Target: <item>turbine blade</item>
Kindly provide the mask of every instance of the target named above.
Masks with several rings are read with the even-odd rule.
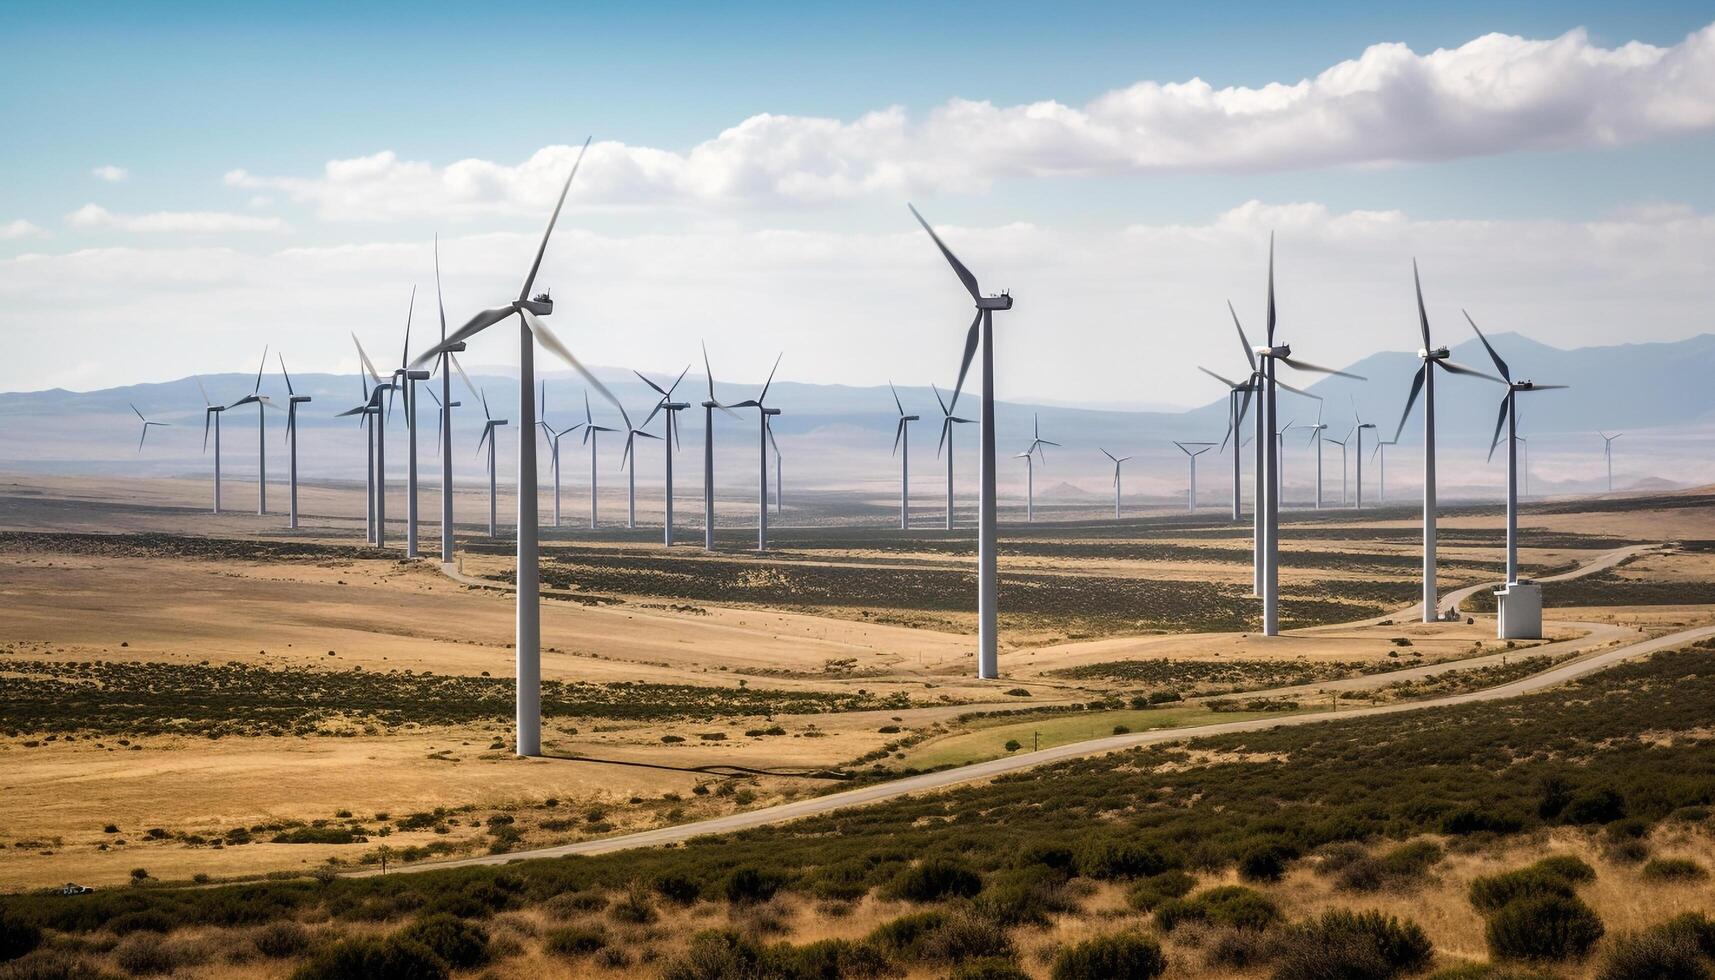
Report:
[[[1198,366],[1198,370],[1229,387],[1231,389],[1235,389],[1239,387],[1237,383],[1219,374],[1204,367]]]
[[[719,403],[715,396],[714,382],[705,343],[702,343],[702,351],[705,362],[705,372],[708,388],[708,401]]]
[[[950,410],[947,404],[942,398],[936,386],[932,384],[932,389],[944,415],[950,415]]]
[[[1268,269],[1268,287],[1266,321],[1266,344],[1270,347],[1274,347],[1274,337],[1276,322],[1276,314],[1274,280],[1274,235],[1271,230],[1269,246]]]
[[[634,370],[634,374],[647,385],[652,389],[665,398],[669,392],[638,371]]]
[[[902,403],[891,381],[889,381],[889,386],[895,401],[899,415],[903,416],[906,414],[903,409]]]
[[[1571,387],[1567,385],[1543,384],[1532,384],[1530,388],[1524,390],[1529,391],[1562,390]]]
[[[147,421],[148,421],[136,407],[133,403],[128,403],[136,416],[147,425]]]
[[[672,393],[682,381],[688,372],[691,365],[687,363],[687,366],[669,387],[665,394],[670,397]]]
[[[582,376],[590,386],[594,388],[619,411],[627,429],[634,428],[623,406],[610,390],[585,367],[546,326],[536,315],[527,310],[520,310],[524,320],[530,328],[538,343],[557,355]]]
[[[1279,357],[1278,360],[1287,365],[1301,371],[1328,374],[1367,382],[1367,378],[1345,371],[1321,366],[1288,357]]]
[[[206,453],[212,413],[205,409],[205,425],[203,445],[203,452]]]
[[[351,335],[355,345],[364,369],[377,385],[381,383],[381,378],[354,332]]]
[[[420,367],[457,344],[465,341],[488,327],[505,319],[514,312],[514,307],[508,306],[482,310],[476,314],[462,326],[449,335],[439,343],[422,353],[411,362],[410,367]]]
[[[199,390],[205,402],[205,406],[212,405],[212,402],[209,398],[199,376],[193,376],[193,379],[196,383]]]
[[[1410,414],[1417,398],[1424,384],[1426,375],[1430,368],[1430,362],[1426,361],[1414,377],[1394,438],[1397,441]]]
[[[446,341],[447,327],[438,256],[438,232],[434,239],[434,259],[437,299],[440,327],[440,334],[442,341]]]
[[[415,285],[413,285],[408,303],[407,322],[404,341],[401,352],[400,371],[405,370],[408,366],[410,336],[414,314]]]
[[[258,370],[255,382],[253,386],[253,394],[259,391],[260,383],[266,362],[266,355],[269,346],[265,345],[264,351]]]
[[[1278,380],[1276,380],[1275,385],[1280,388],[1318,401],[1322,401],[1322,396],[1320,396]]]
[[[772,429],[771,423],[765,423],[765,430],[768,440],[776,455],[780,455],[780,451]]]
[[[962,389],[962,385],[975,354],[979,338],[979,328],[983,312],[979,310],[968,331],[961,364],[956,383],[947,406],[948,412],[954,408]]]
[[[912,205],[908,204],[912,214],[924,229],[929,234],[973,299],[980,302],[982,298],[977,280],[974,276],[937,235],[930,225]]]
[[[776,361],[771,369],[770,373],[757,399],[758,405],[762,404],[765,399],[768,389],[777,370],[780,359],[784,356],[782,351],[777,357]]]
[[[1501,378],[1446,360],[1438,360],[1437,364],[1444,369],[1454,374],[1466,375],[1491,381],[1498,384],[1507,384]]]
[[[468,377],[455,355],[448,353],[448,359],[473,396],[481,397],[481,394]]]
[[[1501,376],[1507,383],[1511,382],[1510,372],[1506,363],[1498,354],[1489,342],[1486,337],[1470,316],[1468,312],[1461,310],[1494,362]]]
[[[1508,393],[1501,401],[1488,459],[1492,460],[1495,449],[1498,444],[1502,429],[1505,424],[1510,400],[1513,392],[1509,389]]]
[[[892,449],[892,455],[897,455],[898,449],[907,424],[903,417],[899,419],[896,428],[896,434]]]
[[[949,415],[944,418],[940,438],[938,441],[936,457],[940,458],[942,450],[948,440],[951,428],[954,419]]]
[[[564,201],[590,143],[591,138],[587,137],[563,185],[544,232],[533,261],[521,289],[518,301],[523,302],[530,299],[530,293],[539,270],[547,245],[563,206]]]
[[[1228,300],[1229,310],[1241,341],[1242,347],[1248,363],[1254,374],[1257,367],[1255,351],[1249,342],[1230,300]]]
[[[1431,349],[1430,332],[1421,287],[1421,283],[1416,259],[1414,258],[1412,263],[1417,306],[1419,315],[1421,336],[1425,350]]]
[[[289,397],[295,395],[295,390],[291,382],[290,377],[283,360],[283,354],[277,352],[277,358],[279,362],[286,385],[287,383]]]

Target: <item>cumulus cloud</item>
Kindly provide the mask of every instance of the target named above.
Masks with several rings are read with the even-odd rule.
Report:
[[[111,212],[95,203],[90,203],[66,215],[66,221],[75,228],[84,229],[113,228],[130,232],[208,234],[236,232],[278,232],[286,229],[286,223],[278,218],[250,216],[224,212],[181,212],[163,211],[140,214],[123,214]]]
[[[29,221],[24,219],[15,219],[8,222],[0,223],[0,241],[40,237],[47,237],[48,233],[43,229]]]
[[[767,114],[752,116],[684,152],[610,142],[594,143],[578,190],[581,201],[596,204],[734,206],[826,203],[878,192],[978,188],[1004,177],[1122,174],[1156,171],[1263,171],[1348,165],[1384,165],[1543,149],[1611,146],[1715,128],[1715,30],[1715,23],[1666,48],[1637,42],[1604,49],[1580,29],[1546,41],[1491,33],[1455,48],[1419,54],[1400,43],[1379,44],[1310,78],[1255,87],[1218,87],[1200,78],[1179,82],[1144,81],[1100,95],[1081,107],[1050,101],[1004,106],[955,98],[916,120],[896,106],[848,120]],[[577,148],[555,144],[514,165],[470,158],[442,166],[399,158],[392,150],[328,163],[319,175],[273,177],[235,169],[224,178],[230,187],[283,193],[331,220],[386,220],[400,217],[538,210],[551,199]]]
[[[128,179],[129,175],[126,169],[110,164],[95,167],[91,172],[96,178],[105,182],[114,183],[124,182]]]

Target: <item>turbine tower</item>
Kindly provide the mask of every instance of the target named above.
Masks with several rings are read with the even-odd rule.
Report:
[[[660,395],[660,399],[641,425],[647,426],[657,412],[665,412],[664,456],[665,490],[664,545],[669,548],[673,546],[674,521],[673,458],[679,447],[679,433],[677,413],[690,407],[688,402],[673,402],[672,394],[689,370],[689,364],[671,385],[664,389],[640,372],[634,372],[647,385]]]
[[[1529,380],[1515,381],[1506,362],[1501,358],[1468,314],[1464,313],[1495,365],[1507,389],[1501,401],[1489,456],[1490,460],[1500,439],[1502,428],[1506,427],[1508,438],[1508,489],[1506,519],[1507,531],[1506,558],[1506,582],[1509,586],[1516,583],[1518,570],[1517,547],[1518,460],[1516,422],[1516,394],[1536,391],[1565,389],[1569,386],[1537,384]]]
[[[587,390],[585,394],[586,408],[586,420],[583,427],[582,441],[590,447],[590,494],[589,525],[592,530],[596,529],[598,517],[598,479],[597,456],[597,438],[599,433],[618,431],[611,427],[599,426],[593,422]],[[626,417],[626,429],[631,428],[628,417]]]
[[[407,494],[406,557],[411,558],[420,557],[418,546],[418,518],[419,514],[417,424],[417,383],[430,377],[430,371],[411,368],[408,363],[411,325],[413,320],[415,287],[413,285],[408,306],[407,321],[399,368],[394,371],[392,381],[404,390],[408,445],[407,450]]]
[[[975,355],[980,337],[982,352],[982,384],[980,421],[980,480],[978,558],[978,678],[998,679],[998,591],[995,428],[993,378],[993,346],[992,313],[1012,309],[1013,299],[1005,290],[997,296],[984,296],[975,277],[942,242],[927,222],[911,207],[912,213],[934,241],[973,300],[977,311],[968,331],[961,366],[949,409],[955,406],[966,374]]]
[[[1187,455],[1190,468],[1188,498],[1188,513],[1195,513],[1197,504],[1196,475],[1197,457],[1217,444],[1210,442],[1182,442],[1174,441],[1174,445]],[[1116,477],[1118,468],[1116,464]],[[1193,450],[1193,447],[1201,447]]]
[[[1354,448],[1355,464],[1355,509],[1361,510],[1363,505],[1363,457],[1362,453],[1363,443],[1363,434],[1366,429],[1373,430],[1377,428],[1373,423],[1364,422],[1359,413],[1353,397],[1352,405],[1355,424],[1354,429],[1356,444]]]
[[[901,466],[900,529],[905,530],[909,529],[909,440],[908,427],[910,422],[919,420],[920,416],[907,414],[891,381],[889,386],[894,398],[899,415],[896,430],[893,454],[901,457]],[[905,450],[902,456],[900,452],[902,444]]]
[[[733,404],[729,408],[756,408],[759,413],[758,433],[759,467],[758,502],[758,551],[767,551],[768,479],[767,455],[769,438],[768,421],[771,416],[780,414],[780,409],[766,406],[765,399],[783,352],[777,359],[757,397]]]
[[[373,449],[371,464],[373,475],[372,485],[373,513],[371,543],[378,548],[385,547],[385,508],[386,496],[385,441],[386,417],[382,409],[381,396],[383,391],[391,392],[397,387],[392,381],[383,381],[354,332],[352,336],[363,366],[375,383],[370,390],[370,433]]]
[[[1116,520],[1121,519],[1121,464],[1132,459],[1134,457],[1116,457],[1105,449],[1099,450],[1114,463],[1114,477],[1113,482],[1115,494],[1114,515]]]
[[[781,452],[776,439],[772,430],[772,418],[778,416],[778,412],[767,417],[765,428],[769,445],[773,452],[775,465],[774,470],[775,489],[774,500],[775,514],[776,518],[783,516],[783,476]]]
[[[1254,350],[1262,365],[1262,396],[1261,411],[1268,421],[1262,432],[1272,432],[1277,414],[1277,388],[1284,386],[1276,379],[1277,365],[1285,365],[1301,371],[1329,374],[1362,380],[1359,376],[1293,359],[1291,345],[1276,342],[1276,311],[1273,268],[1273,236],[1270,240],[1265,337],[1265,345]],[[1263,635],[1274,636],[1279,634],[1278,601],[1278,557],[1279,495],[1274,486],[1279,462],[1273,440],[1266,440],[1268,447],[1264,460],[1267,476],[1263,481],[1267,498],[1263,540]]]
[[[480,396],[485,416],[485,424],[477,446],[477,454],[481,454],[486,442],[489,482],[488,535],[491,539],[497,537],[497,501],[496,450],[497,428],[507,425],[508,420],[496,420],[492,416],[483,391]]]
[[[1018,454],[1018,458],[1025,458],[1027,465],[1027,523],[1033,523],[1033,469],[1032,454],[1038,455],[1045,464],[1045,453],[1042,446],[1054,446],[1058,448],[1061,444],[1041,439],[1038,416],[1033,412],[1033,439],[1024,453]]]
[[[1251,395],[1256,389],[1254,372],[1242,383],[1233,381],[1199,365],[1199,370],[1228,387],[1229,424],[1221,445],[1223,452],[1229,439],[1233,447],[1233,461],[1232,520],[1236,522],[1242,519],[1242,500],[1241,481],[1242,477],[1241,444],[1244,440],[1238,438],[1238,429],[1249,409]],[[1253,568],[1260,569],[1260,563],[1255,561],[1256,551],[1253,547]],[[1260,572],[1254,577],[1253,586],[1260,587]],[[1248,356],[1250,348],[1247,340],[1242,342]],[[1238,327],[1238,320],[1234,312],[1234,323]],[[1238,329],[1243,341],[1242,326]]]
[[[203,451],[207,452],[211,419],[214,433],[214,466],[213,513],[218,515],[221,511],[221,463],[220,418],[225,409],[225,405],[216,405],[210,401],[199,377],[194,379],[205,402],[205,429]]]
[[[554,430],[545,421],[545,380],[540,383],[541,400],[541,413],[538,419],[538,424],[549,444],[554,487],[553,510],[553,526],[559,528],[562,522],[561,499],[561,465],[560,440],[565,436],[584,427],[585,423],[576,423],[562,430]]]
[[[375,540],[376,511],[375,476],[375,441],[372,431],[378,410],[379,392],[371,393],[367,379],[360,370],[360,381],[364,399],[356,406],[338,414],[334,417],[345,417],[358,416],[360,425],[364,431],[366,443],[366,543],[373,544]]]
[[[1385,450],[1388,446],[1397,445],[1397,439],[1392,440],[1379,440],[1372,451],[1372,460],[1379,456],[1378,489],[1376,501],[1378,507],[1385,505]]]
[[[1323,405],[1319,399],[1318,406],[1317,420],[1315,424],[1301,427],[1309,429],[1311,433],[1308,444],[1314,446],[1316,465],[1315,508],[1319,512],[1323,507],[1323,460],[1322,445],[1323,433],[1330,427],[1322,419]]]
[[[1604,441],[1603,451],[1606,463],[1607,475],[1607,490],[1608,494],[1613,494],[1612,455],[1612,442],[1621,437],[1624,433],[1617,433],[1610,436],[1598,430],[1598,434]]]
[[[950,406],[942,399],[937,388],[932,384],[932,389],[943,413],[943,419],[940,438],[937,449],[937,457],[945,448],[946,480],[946,504],[945,529],[951,531],[954,526],[954,475],[952,425],[957,424],[968,424],[974,421],[952,415]]]
[[[170,426],[171,423],[158,422],[149,420],[138,410],[134,404],[129,405],[142,423],[141,433],[137,452],[140,453],[147,435],[148,430],[152,426]]]
[[[289,529],[297,529],[299,525],[297,481],[297,412],[299,404],[312,402],[312,396],[296,394],[283,361],[283,355],[276,353],[288,391],[288,401],[286,427],[286,438],[288,446],[288,475]]]
[[[531,296],[549,239],[588,143],[587,138],[562,187],[518,296],[506,305],[481,311],[439,345],[418,357],[418,367],[437,356],[451,343],[462,342],[491,326],[518,315],[519,401],[518,508],[516,589],[517,607],[515,642],[517,755],[540,756],[540,599],[537,521],[537,475],[532,390],[535,386],[534,351],[537,342],[561,358],[617,407],[618,402],[540,320],[554,309],[547,291]]]
[[[736,419],[736,414],[716,399],[714,383],[705,343],[702,347],[704,357],[708,396],[701,404],[705,411],[704,477],[703,485],[705,528],[705,550],[712,551],[715,547],[714,531],[715,527],[714,500],[714,455],[713,412],[717,409]]]
[[[252,403],[257,404],[258,433],[258,516],[266,515],[266,459],[265,436],[265,412],[272,404],[269,398],[260,394],[260,383],[266,363],[267,346],[266,344],[252,393],[227,406],[228,410]]]
[[[1341,508],[1347,507],[1349,502],[1348,489],[1348,444],[1355,429],[1354,425],[1343,438],[1338,440],[1327,438],[1326,442],[1340,447],[1342,452],[1341,487]]]
[[[639,426],[630,425],[628,420],[625,443],[621,464],[628,471],[628,506],[627,529],[636,529],[636,505],[635,472],[637,457],[635,442],[638,437],[656,439],[660,437],[645,431]]]

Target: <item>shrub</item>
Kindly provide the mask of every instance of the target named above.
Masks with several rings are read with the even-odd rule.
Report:
[[[1022,744],[1017,739],[1009,739],[1003,746],[1004,750],[1009,753],[1013,753],[1018,751],[1022,748]]]
[[[657,915],[645,892],[634,885],[622,899],[612,904],[608,910],[609,917],[619,922],[642,925],[654,922]]]
[[[1000,872],[988,884],[977,898],[974,907],[979,914],[996,923],[1009,926],[1028,924],[1046,924],[1050,913],[1066,911],[1073,907],[1064,894],[1065,875],[1040,865]]]
[[[292,957],[304,951],[310,945],[310,935],[302,925],[294,921],[284,920],[263,925],[252,936],[252,942],[258,952],[266,958],[281,959]]]
[[[129,935],[115,947],[112,954],[115,963],[126,972],[133,975],[165,974],[174,971],[179,964],[163,937],[155,933],[143,932]]]
[[[0,908],[0,962],[9,961],[22,957],[36,949],[42,941],[42,930],[33,923],[25,920],[4,908]]]
[[[1156,922],[1164,931],[1170,931],[1182,923],[1192,921],[1240,928],[1263,929],[1280,920],[1279,910],[1270,900],[1253,890],[1242,886],[1221,886],[1204,891],[1189,898],[1173,899],[1161,904],[1155,912]]]
[[[293,973],[293,980],[349,980],[358,976],[370,980],[444,980],[448,975],[447,964],[425,946],[395,936],[384,940],[365,937],[342,940],[327,947]]]
[[[1603,934],[1604,928],[1597,914],[1576,897],[1551,894],[1540,894],[1514,899],[1490,916],[1484,936],[1492,956],[1512,959],[1557,960],[1584,956]]]
[[[1076,857],[1071,848],[1060,845],[1034,841],[1019,851],[1014,863],[1015,867],[1023,867],[1037,865],[1069,873],[1076,867]]]
[[[173,930],[174,922],[166,913],[157,909],[143,909],[118,915],[107,925],[111,932],[121,936],[144,931],[164,934]]]
[[[675,873],[665,873],[656,877],[651,883],[652,889],[664,898],[679,905],[689,905],[697,900],[701,892],[701,887],[698,882],[684,875]]]
[[[1166,901],[1183,897],[1195,887],[1196,880],[1192,875],[1180,870],[1171,870],[1139,880],[1130,889],[1127,894],[1128,903],[1134,908],[1144,912],[1150,912]]]
[[[1287,863],[1296,858],[1300,852],[1295,846],[1278,839],[1266,839],[1251,843],[1241,850],[1237,863],[1240,876],[1246,880],[1255,881],[1278,881],[1284,873]]]
[[[1511,902],[1520,898],[1548,895],[1571,898],[1574,894],[1574,885],[1594,879],[1594,871],[1588,864],[1573,856],[1556,856],[1541,860],[1530,866],[1495,875],[1477,877],[1469,885],[1469,897],[1472,904],[1480,913],[1492,913]]]
[[[696,934],[685,953],[668,964],[662,975],[664,980],[738,980],[759,975],[761,951],[757,944],[734,932],[712,930]]]
[[[1613,789],[1605,787],[1572,797],[1560,816],[1569,824],[1606,824],[1626,817],[1625,799]]]
[[[1667,881],[1696,881],[1708,877],[1708,871],[1694,860],[1679,858],[1658,858],[1648,861],[1641,870],[1642,876],[1647,879]]]
[[[1076,852],[1076,869],[1081,876],[1097,879],[1127,879],[1158,874],[1171,868],[1177,863],[1169,858],[1159,847],[1152,843],[1127,841],[1104,837],[1085,842]]]
[[[736,868],[723,883],[723,894],[730,903],[742,905],[766,901],[774,896],[783,884],[783,878],[775,872],[766,872],[750,866]]]
[[[924,936],[942,926],[947,918],[943,912],[930,911],[904,915],[877,926],[868,937],[869,941],[885,951],[898,955],[914,950]]]
[[[1276,980],[1320,980],[1333,977],[1385,978],[1420,970],[1428,964],[1433,950],[1424,931],[1414,923],[1372,910],[1357,912],[1346,909],[1332,909],[1313,919],[1293,924],[1281,932],[1280,959],[1274,974]]]
[[[588,956],[606,947],[608,942],[606,931],[602,926],[569,926],[550,931],[546,936],[544,942],[544,949],[551,953],[568,957]]]
[[[1715,959],[1715,920],[1700,912],[1686,912],[1671,919],[1653,928],[1664,933],[1682,934],[1689,937],[1696,944],[1704,956]]]
[[[1012,958],[1015,950],[1005,930],[995,924],[964,913],[923,912],[903,916],[882,924],[872,931],[866,942],[902,961],[956,962],[985,957]]]
[[[903,870],[888,887],[889,896],[915,902],[936,901],[950,896],[971,897],[982,889],[982,878],[967,865],[960,861],[938,858],[930,858]]]
[[[985,957],[972,960],[957,966],[949,975],[949,980],[1031,980],[1030,975],[1010,959],[999,957]]]
[[[1271,932],[1222,926],[1204,937],[1204,961],[1207,966],[1224,970],[1247,970],[1256,967],[1278,955],[1279,944]]]
[[[1664,931],[1658,927],[1644,932],[1619,936],[1607,950],[1595,975],[1596,980],[1705,980],[1711,976],[1709,965],[1695,940],[1689,934]]]
[[[1146,936],[1134,932],[1096,937],[1062,949],[1054,961],[1051,975],[1056,980],[1148,980],[1165,973],[1166,959],[1158,943]]]
[[[886,975],[891,970],[882,954],[869,944],[842,939],[825,939],[798,946],[783,942],[761,949],[756,974],[765,977],[781,977],[787,980],[852,977],[874,977]]]
[[[446,913],[436,913],[420,919],[396,934],[400,939],[421,944],[453,968],[466,969],[481,965],[489,960],[489,936],[486,930],[475,924],[466,922]]]
[[[117,976],[65,951],[56,949],[40,949],[15,960],[5,961],[5,965],[0,968],[0,978],[7,980],[108,980]]]

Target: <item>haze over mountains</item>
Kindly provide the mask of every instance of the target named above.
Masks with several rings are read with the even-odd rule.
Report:
[[[1606,487],[1597,428],[1628,433],[1615,444],[1615,487],[1715,482],[1715,334],[1680,341],[1560,350],[1511,332],[1490,337],[1516,378],[1571,385],[1573,390],[1522,395],[1519,402],[1520,430],[1530,441],[1532,493],[1597,491]],[[84,392],[53,390],[0,394],[0,471],[205,476],[202,399],[193,378]],[[1039,500],[1073,502],[1110,493],[1111,468],[1097,447],[1138,457],[1126,465],[1126,494],[1165,499],[1184,492],[1186,465],[1171,440],[1222,441],[1229,411],[1219,384],[1210,380],[1211,402],[1186,412],[1128,411],[1008,402],[1003,385],[997,410],[1001,454],[1008,457],[1028,443],[1032,414],[1040,416],[1043,437],[1060,443],[1037,474]],[[802,489],[854,489],[876,494],[897,492],[898,461],[890,456],[896,414],[886,386],[822,385],[776,379],[769,398],[785,412],[775,420],[788,485]],[[1500,488],[1505,468],[1485,461],[1502,389],[1486,381],[1440,375],[1437,388],[1444,496],[1490,496]],[[301,409],[300,471],[306,480],[362,480],[364,452],[361,430],[351,420],[332,417],[362,400],[356,373],[294,375],[295,389],[316,399]],[[1413,352],[1374,353],[1345,368],[1369,381],[1280,372],[1318,397],[1329,439],[1344,437],[1355,409],[1391,440],[1418,360]],[[911,431],[913,493],[927,503],[944,493],[944,464],[934,455],[941,412],[928,388],[900,388],[907,411],[923,416]],[[743,409],[736,419],[717,414],[717,484],[731,489],[755,486],[756,418]],[[247,406],[225,414],[223,467],[232,478],[254,478],[256,449],[255,409]],[[478,480],[482,465],[473,453],[483,409],[455,377],[455,479]],[[682,415],[681,480],[698,476],[705,383],[699,371],[687,375],[677,393],[694,406]],[[1390,498],[1401,499],[1418,485],[1421,403],[1388,456]],[[548,373],[548,421],[559,429],[584,420],[583,383],[568,372]],[[1289,501],[1312,495],[1315,462],[1307,430],[1287,433],[1284,466]],[[467,364],[497,418],[516,415],[516,379]],[[1202,456],[1199,484],[1206,504],[1227,499],[1231,484],[1231,449]],[[627,370],[597,369],[640,423],[656,397]],[[960,498],[975,492],[975,426],[957,426],[954,458]],[[231,403],[251,391],[255,375],[221,374],[202,378],[211,396]],[[587,480],[588,452],[572,435],[562,442],[567,486]],[[390,471],[403,472],[405,427],[403,404],[396,401],[388,431]],[[270,479],[284,478],[284,413],[269,413]],[[1318,402],[1283,392],[1279,419],[1302,425],[1316,421]],[[718,396],[729,402],[751,397],[760,380],[725,375],[717,364]],[[1453,347],[1453,360],[1490,373],[1493,364],[1474,337]],[[434,405],[424,396],[420,421],[425,473],[433,469]],[[651,441],[642,450],[639,485],[659,483],[662,447]],[[1340,449],[1328,444],[1324,458],[1325,498],[1339,499]],[[622,439],[604,437],[598,464],[617,481]],[[1230,360],[1205,366],[1237,381],[1246,368],[1235,335]],[[1003,458],[1000,475],[1004,492],[1022,492],[1023,465]],[[151,419],[172,424],[152,430],[141,454],[132,403]],[[1374,432],[1365,434],[1366,497],[1375,493]],[[285,387],[275,364],[263,375],[262,390],[283,402]],[[597,397],[591,404],[598,423],[618,425],[617,415]],[[967,418],[978,412],[971,378],[957,408]],[[504,483],[516,433],[501,439]],[[1303,356],[1333,366],[1338,361],[1319,351]],[[1149,392],[1118,393],[1144,404]],[[1437,333],[1448,341],[1458,334],[1443,324]],[[1251,447],[1244,449],[1248,491]]]

